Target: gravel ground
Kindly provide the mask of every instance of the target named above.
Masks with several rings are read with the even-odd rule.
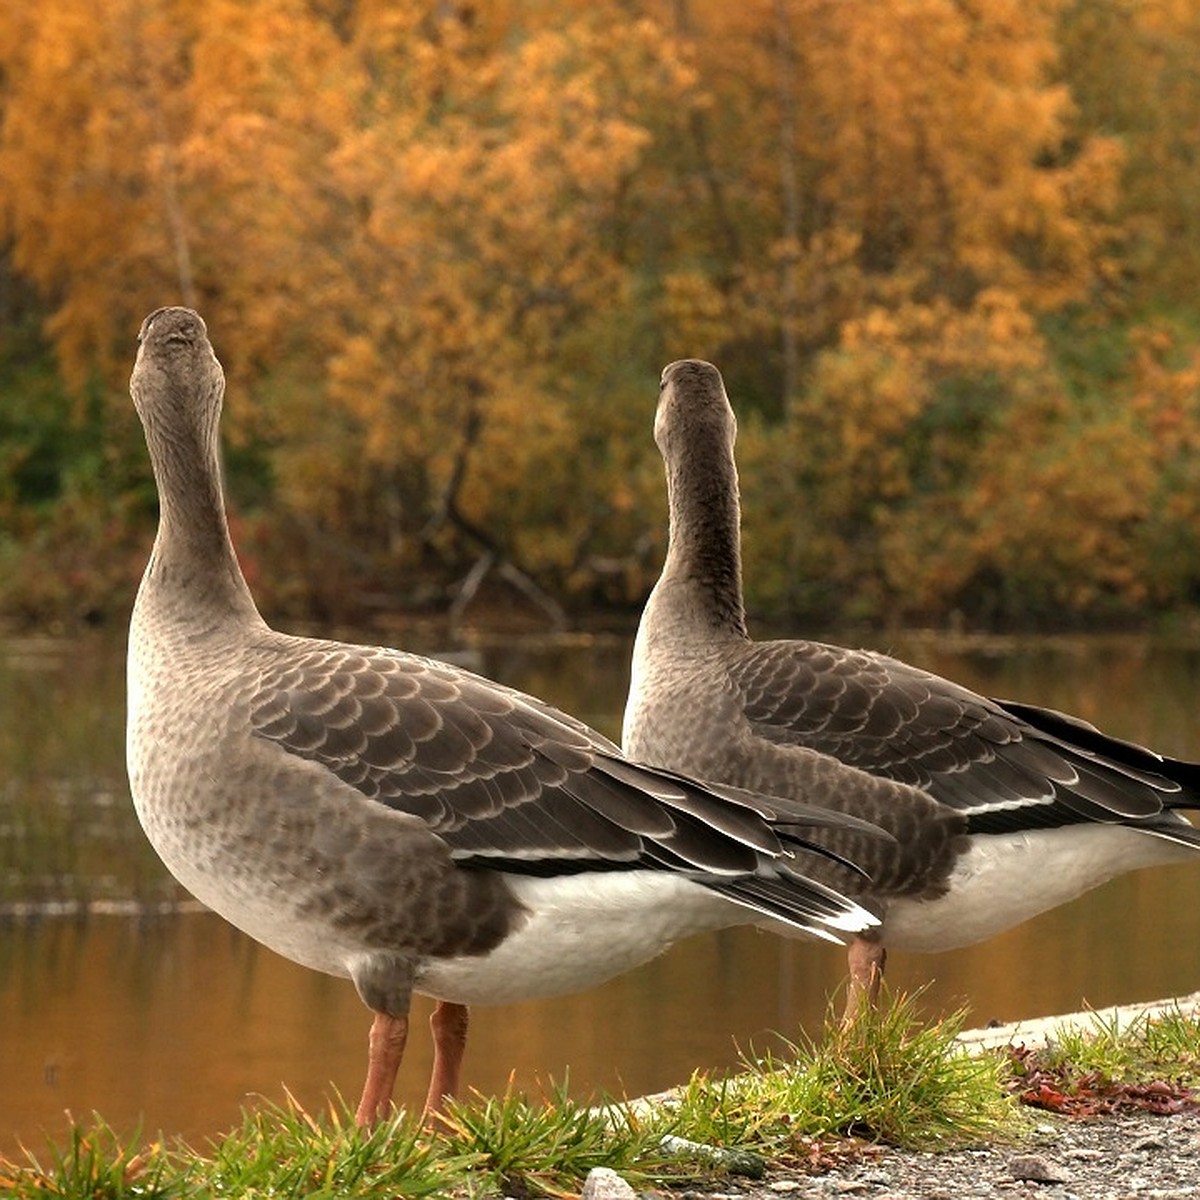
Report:
[[[884,1150],[820,1176],[772,1170],[760,1181],[732,1181],[717,1192],[674,1192],[680,1200],[833,1200],[838,1197],[861,1197],[865,1200],[899,1200],[915,1196],[925,1200],[1028,1200],[1178,1200],[1200,1197],[1200,1116],[1193,1113],[1168,1117],[1094,1118],[1077,1122],[1051,1118],[1039,1123],[1030,1141],[1018,1147],[984,1148],[935,1154]]]

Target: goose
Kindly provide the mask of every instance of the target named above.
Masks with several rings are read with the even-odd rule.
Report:
[[[933,805],[913,805],[911,794],[886,797],[842,787],[826,802],[885,828],[895,841],[875,840],[856,859],[866,876],[838,875],[848,892],[881,918],[850,941],[847,1015],[876,1000],[888,948],[929,953],[973,944],[1055,907],[1124,872],[1196,857],[1200,831],[1177,810],[1200,808],[1200,767],[1106,735],[1081,719],[1037,706],[992,699],[887,655],[804,640],[753,641],[749,636],[742,590],[739,489],[734,453],[736,422],[720,373],[712,364],[695,359],[673,362],[663,371],[653,433],[665,464],[668,498],[668,542],[664,565],[644,607],[636,634],[622,732],[623,752],[647,764],[782,796],[798,794],[791,784],[824,755],[865,773],[905,783]],[[946,831],[929,827],[931,811],[954,825],[953,864],[913,852]]]
[[[136,597],[129,634],[126,756],[132,798],[141,826],[166,867],[195,897],[255,940],[305,967],[350,979],[373,1016],[357,1123],[370,1126],[386,1116],[406,1043],[412,993],[430,995],[435,1056],[425,1110],[436,1115],[458,1086],[470,1005],[546,997],[592,986],[645,961],[683,936],[751,921],[835,940],[873,925],[876,916],[805,871],[830,856],[849,878],[856,873],[839,846],[884,836],[867,823],[794,799],[775,800],[629,762],[613,742],[548,704],[452,665],[393,649],[287,635],[268,626],[256,607],[234,551],[224,508],[218,430],[225,378],[201,317],[189,308],[166,307],[149,314],[142,326],[129,390],[144,429],[159,498],[158,530]]]

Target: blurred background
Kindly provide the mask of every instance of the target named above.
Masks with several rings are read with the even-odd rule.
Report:
[[[126,386],[141,318],[159,305],[184,302],[201,310],[229,377],[225,433],[239,544],[269,614],[360,622],[395,609],[441,611],[462,594],[569,619],[598,608],[635,612],[657,569],[664,530],[662,471],[650,436],[659,372],[674,357],[705,356],[722,368],[740,421],[749,598],[756,611],[791,621],[1124,622],[1194,608],[1200,585],[1200,308],[1200,10],[1186,0],[915,0],[847,5],[833,0],[451,1],[356,0],[7,0],[0,20],[0,617],[27,626],[123,618],[153,524],[154,492]]]
[[[387,0],[4,0],[0,17],[0,1053],[0,1151],[97,1109],[117,1126],[198,1136],[231,1125],[246,1097],[291,1089],[309,1106],[360,1083],[368,1017],[349,985],[294,968],[189,905],[146,846],[130,807],[123,762],[123,632],[157,517],[153,479],[126,387],[142,317],[164,303],[198,307],[229,377],[223,430],[234,533],[255,595],[274,624],[446,653],[618,734],[633,623],[662,560],[666,498],[651,430],[661,367],[679,356],[706,357],[722,368],[739,421],[748,599],[758,634],[814,634],[890,650],[987,692],[1062,708],[1168,753],[1195,757],[1200,623],[1200,8],[1188,0],[682,0],[465,3]],[[576,1093],[665,1087],[773,1036],[816,1032],[845,971],[841,952],[743,933],[695,942],[591,994],[480,1015],[466,1077],[485,1090],[567,1074]],[[889,976],[940,1013],[965,1002],[978,1022],[1175,994],[1200,988],[1195,868],[1132,876],[990,943],[951,955],[894,959]],[[418,1103],[429,1059],[415,1036],[400,1099]]]

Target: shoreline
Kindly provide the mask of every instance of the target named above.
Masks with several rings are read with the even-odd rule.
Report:
[[[661,1193],[678,1200],[831,1200],[844,1196],[869,1200],[1077,1200],[1196,1200],[1200,1197],[1200,1111],[1163,1116],[1150,1113],[1069,1117],[1030,1108],[1029,1134],[1017,1142],[943,1151],[908,1151],[886,1146],[865,1145],[860,1155],[819,1174],[785,1163],[769,1164],[762,1180],[730,1178],[715,1190],[690,1189]],[[1139,1022],[1177,1011],[1187,1014],[1200,1013],[1200,991],[1183,997],[1105,1007],[963,1031],[956,1039],[968,1054],[1012,1046],[1039,1049],[1052,1044],[1059,1032],[1097,1030],[1123,1033]],[[644,1099],[650,1105],[671,1094]]]

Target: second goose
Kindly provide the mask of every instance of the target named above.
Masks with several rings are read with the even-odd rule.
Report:
[[[653,434],[665,462],[669,505],[668,549],[661,575],[647,601],[637,634],[623,732],[623,751],[639,761],[777,795],[809,796],[806,781],[851,766],[821,802],[885,827],[896,840],[860,843],[857,862],[866,868],[866,881],[823,863],[817,873],[874,909],[882,920],[851,943],[849,1010],[876,993],[888,948],[936,952],[978,942],[1077,896],[1122,872],[1197,857],[1200,831],[1176,810],[1200,808],[1200,765],[1161,756],[1055,711],[983,697],[938,676],[884,655],[803,640],[751,641],[742,595],[738,483],[734,455],[736,423],[719,371],[707,362],[683,359],[664,369]],[[877,776],[908,785],[889,795],[866,782]],[[956,835],[947,853],[931,852],[946,843],[947,829]]]

